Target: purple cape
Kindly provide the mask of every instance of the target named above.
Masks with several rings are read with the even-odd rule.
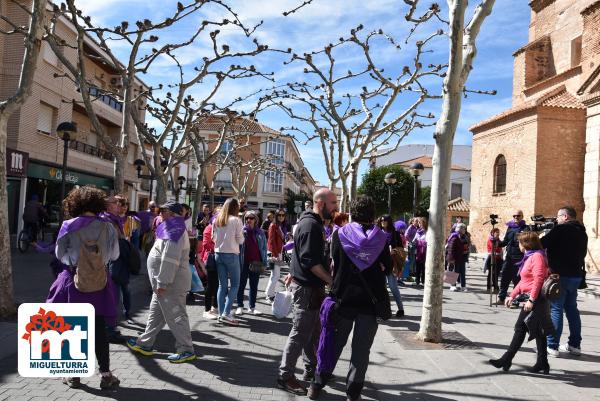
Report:
[[[156,229],[156,238],[163,240],[167,240],[178,241],[186,230],[185,221],[184,217],[178,216],[174,216],[160,223]]]
[[[321,329],[317,352],[317,373],[332,373],[336,365],[336,357],[334,336],[335,330],[333,319],[331,319],[331,313],[335,305],[335,301],[329,296],[324,299],[320,309],[320,315]]]
[[[117,297],[114,284],[109,275],[105,288],[99,291],[87,293],[83,293],[76,289],[73,277],[74,275],[69,268],[65,268],[62,272],[59,273],[56,279],[50,288],[46,303],[89,303],[93,305],[95,310],[95,315],[104,317],[108,325],[115,326],[117,315]]]
[[[403,220],[399,220],[394,223],[394,227],[396,231],[403,232],[406,230],[407,226],[407,225]]]
[[[141,232],[145,233],[147,231],[151,229],[151,225],[152,221],[155,216],[149,211],[142,211],[137,213],[141,223]]]
[[[109,222],[118,227],[121,234],[124,234],[124,226],[125,218],[106,212],[104,212],[100,214],[100,218],[108,222]]]
[[[63,221],[63,222],[58,234],[57,241],[66,235],[73,232],[77,231],[86,227],[90,224],[95,221],[102,220],[97,216],[81,216],[69,220]]]
[[[417,227],[414,225],[409,225],[405,233],[406,238],[409,242],[413,242],[412,241],[417,232]]]
[[[543,250],[529,250],[524,253],[524,257],[514,266],[518,266],[518,273],[519,277],[524,266],[527,259],[536,253],[540,253],[541,254],[546,258],[546,252]]]
[[[510,228],[515,228],[524,227],[526,224],[527,223],[523,220],[519,221],[519,223],[514,222],[514,220],[512,220],[505,224]]]
[[[353,222],[346,225],[338,230],[340,241],[344,252],[357,267],[361,272],[374,264],[380,255],[387,242],[387,236],[379,227],[375,226],[365,233],[360,224]]]

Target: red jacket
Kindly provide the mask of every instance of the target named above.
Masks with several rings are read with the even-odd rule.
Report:
[[[537,300],[544,282],[549,274],[549,268],[545,257],[540,253],[535,253],[527,259],[520,273],[521,279],[510,295],[512,299],[522,293],[529,293],[532,300]]]
[[[208,257],[209,253],[214,252],[215,245],[212,239],[212,226],[210,223],[204,230],[203,234],[202,247],[201,258],[203,262],[206,262]]]
[[[499,238],[496,242],[495,255],[497,260],[498,259],[502,259],[502,248],[499,244],[500,242]],[[487,243],[487,250],[488,254],[491,254],[492,252],[492,243],[491,238],[488,238]]]
[[[279,226],[275,223],[272,223],[269,227],[268,235],[267,250],[272,253],[273,257],[278,258],[282,251],[284,244],[283,232]]]

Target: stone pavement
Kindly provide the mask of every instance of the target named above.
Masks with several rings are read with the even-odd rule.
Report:
[[[410,286],[402,288],[407,317],[399,320],[394,319],[380,325],[372,351],[363,400],[600,400],[600,364],[600,330],[600,299],[590,296],[580,298],[583,324],[583,356],[551,359],[551,374],[547,376],[529,374],[524,369],[534,363],[535,355],[528,345],[517,355],[510,373],[501,373],[485,363],[490,357],[500,356],[510,340],[517,311],[499,307],[490,307],[488,295],[482,292],[484,281],[479,262],[472,262],[468,274],[469,293],[454,293],[446,290],[444,294],[444,329],[446,341],[443,345],[418,343],[413,339],[420,322],[422,290]],[[114,391],[103,392],[98,389],[99,377],[82,380],[85,386],[78,390],[69,389],[57,379],[24,379],[16,374],[16,325],[10,322],[0,323],[0,400],[87,400],[98,399],[133,400],[307,400],[275,388],[277,369],[290,324],[289,318],[278,322],[269,313],[259,317],[243,315],[240,327],[223,326],[202,318],[203,305],[189,305],[194,341],[199,360],[181,365],[168,364],[165,357],[173,348],[173,339],[167,329],[160,335],[156,347],[159,352],[153,357],[143,357],[132,354],[124,345],[111,345],[111,367],[122,382],[122,387]],[[20,302],[42,300],[51,280],[45,255],[29,254],[24,257],[19,255],[14,261],[17,298]],[[335,372],[336,379],[319,398],[324,401],[344,399],[344,379],[347,372],[349,353],[346,349]],[[146,277],[136,277],[133,283],[135,319],[144,325],[148,298]],[[140,325],[124,326],[122,334],[134,336],[144,328]],[[269,309],[262,299],[258,307],[266,313]],[[267,284],[262,278],[261,289]]]

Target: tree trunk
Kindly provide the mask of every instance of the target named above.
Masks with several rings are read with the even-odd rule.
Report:
[[[199,169],[197,173],[196,180],[196,186],[194,199],[193,216],[193,222],[196,222],[199,213],[202,207],[202,197],[204,182],[204,164],[199,164]]]
[[[357,194],[358,180],[358,165],[353,165],[350,171],[350,179],[349,198],[349,202],[350,202],[355,199],[356,199]]]
[[[13,315],[16,311],[14,300],[11,258],[10,245],[9,220],[8,199],[7,188],[6,165],[7,128],[9,115],[1,115],[0,118],[0,316],[8,316]]]
[[[167,181],[167,177],[164,173],[161,175],[157,175],[156,178],[156,196],[155,198],[158,205],[164,204],[167,200],[167,191],[168,185]]]
[[[430,214],[427,238],[426,271],[421,323],[417,337],[424,341],[439,343],[442,339],[442,312],[444,253],[444,248],[447,231],[445,225],[446,221],[453,142],[460,115],[463,89],[468,76],[476,53],[475,41],[484,20],[491,12],[495,0],[484,0],[475,8],[474,15],[467,28],[463,27],[468,0],[453,0],[448,2],[450,29],[449,35],[450,43],[448,70],[444,81],[442,111],[436,125],[434,154],[432,161],[433,167],[430,200]]]
[[[114,158],[114,188],[115,194],[122,194],[128,196],[125,193],[125,177],[126,157],[120,152],[118,153],[116,152],[113,154]]]
[[[215,201],[214,188],[211,187],[209,191],[210,191],[210,203],[211,211],[214,211],[215,205]]]

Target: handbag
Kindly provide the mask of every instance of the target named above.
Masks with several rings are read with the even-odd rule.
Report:
[[[266,268],[262,261],[254,261],[250,263],[248,268],[250,272],[257,273],[261,274],[265,272]]]
[[[455,285],[459,277],[459,273],[453,271],[447,270],[444,273],[443,282],[451,285]]]
[[[369,296],[373,304],[375,309],[375,313],[377,317],[385,321],[391,318],[392,314],[390,301],[388,296],[383,300],[378,300],[373,293],[365,279],[360,271],[356,268],[358,275],[365,290]]]
[[[543,297],[551,301],[559,298],[561,294],[560,282],[560,278],[558,274],[550,274],[545,280],[542,286],[542,290],[541,290]]]

